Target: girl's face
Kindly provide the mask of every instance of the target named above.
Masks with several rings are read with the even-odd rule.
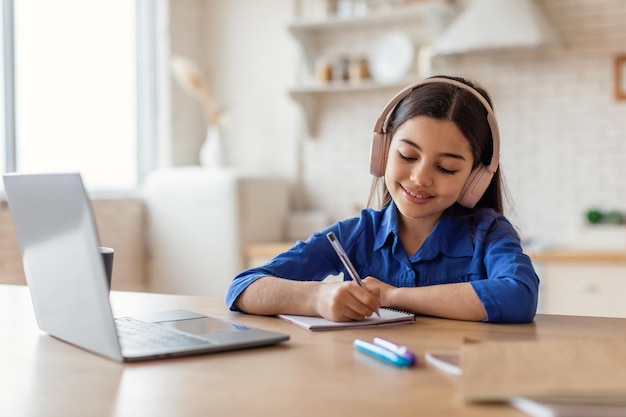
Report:
[[[445,210],[456,202],[472,170],[473,158],[470,143],[453,122],[441,120],[426,116],[418,116],[408,120],[399,126],[391,141],[385,173],[386,185],[404,220],[430,220],[433,226]]]

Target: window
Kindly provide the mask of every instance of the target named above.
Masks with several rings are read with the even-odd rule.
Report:
[[[6,82],[12,82],[12,77],[11,75],[7,81],[4,65],[0,65],[0,131],[1,137],[7,137],[6,132],[11,126],[7,126],[6,115],[6,99],[7,95],[6,90]],[[0,156],[0,172],[6,172],[6,161],[7,155],[6,148],[11,145],[5,141],[1,141],[0,144]],[[2,37],[3,42],[0,42],[0,56],[6,61],[6,55],[12,49],[6,47],[6,40],[4,36]],[[5,19],[0,17],[0,33],[5,34]],[[4,8],[8,7],[10,13],[12,4],[8,3],[3,5]],[[6,15],[4,11],[2,17]],[[12,22],[8,22],[9,27]],[[8,59],[12,62],[12,57]],[[12,132],[9,136],[13,137]]]
[[[5,138],[2,152],[7,152],[7,161],[14,157],[15,166],[2,167],[23,172],[65,171],[76,170],[82,173],[86,183],[91,189],[133,189],[140,180],[142,169],[140,130],[145,124],[141,119],[140,106],[143,102],[140,96],[138,79],[146,87],[145,80],[152,77],[138,75],[145,67],[138,58],[146,55],[137,45],[137,41],[147,38],[138,33],[139,28],[146,29],[138,13],[146,13],[145,1],[113,0],[20,0],[7,2],[13,4],[13,37],[15,72],[15,150],[11,149],[10,138]]]

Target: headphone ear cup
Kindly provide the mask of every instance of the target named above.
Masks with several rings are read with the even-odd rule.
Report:
[[[488,167],[481,165],[471,173],[463,188],[463,189],[457,201],[461,205],[467,208],[474,208],[485,192],[490,184],[493,177],[494,173],[488,170]]]
[[[387,134],[383,133],[374,133],[370,151],[370,173],[376,177],[380,177],[384,176],[389,146],[389,138]]]

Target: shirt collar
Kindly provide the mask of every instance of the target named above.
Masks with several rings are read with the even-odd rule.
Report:
[[[463,217],[462,208],[455,205],[445,212],[437,224],[420,249],[415,255],[415,260],[421,259],[425,260],[432,259],[441,253],[450,257],[472,256],[473,248],[472,233],[470,227],[471,222],[467,217]],[[377,250],[384,246],[388,241],[392,244],[398,240],[398,228],[397,209],[393,200],[384,210],[382,221],[379,231],[376,235],[374,250]],[[393,237],[390,242],[390,236],[394,236]]]
[[[394,236],[393,240],[396,241],[398,234],[398,225],[396,209],[395,203],[392,201],[389,205],[383,208],[383,215],[379,230],[376,234],[373,250],[377,250],[383,247],[388,240],[392,235]]]

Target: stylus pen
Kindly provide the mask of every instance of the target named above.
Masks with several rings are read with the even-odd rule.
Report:
[[[342,262],[345,267],[348,271],[353,280],[357,282],[362,288],[366,289],[359,275],[346,253],[344,249],[338,240],[333,232],[328,232],[326,236]],[[379,311],[377,309],[376,313],[379,318],[380,316]]]

